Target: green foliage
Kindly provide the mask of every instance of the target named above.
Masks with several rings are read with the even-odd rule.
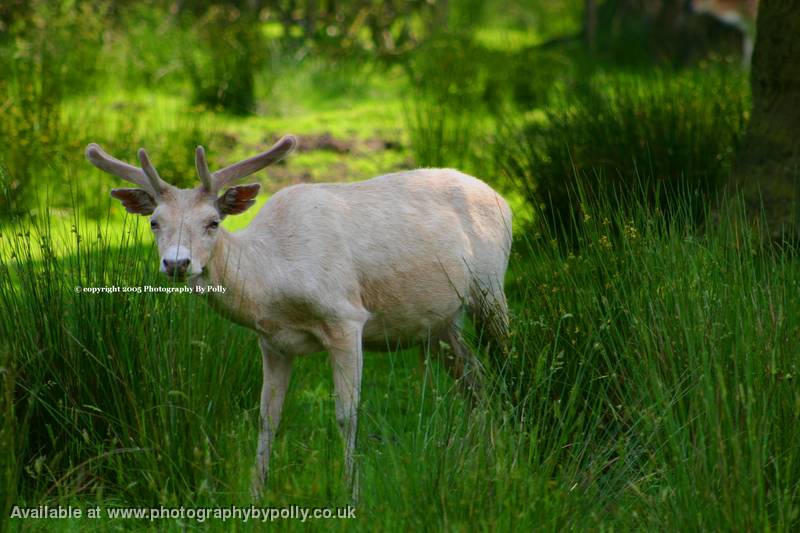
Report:
[[[792,529],[798,522],[798,436],[790,427],[798,413],[797,363],[793,347],[799,331],[795,250],[776,251],[757,247],[757,236],[749,231],[744,210],[737,204],[722,208],[723,222],[698,237],[693,226],[696,197],[679,195],[670,220],[642,194],[623,211],[608,193],[587,201],[578,214],[584,222],[576,231],[577,252],[556,245],[560,230],[541,216],[524,252],[530,259],[518,264],[515,293],[525,295],[515,320],[515,352],[503,373],[516,380],[520,403],[541,439],[562,438],[565,445],[552,460],[560,464],[587,450],[576,484],[601,485],[601,504],[626,523],[649,529],[686,530]]]
[[[199,144],[214,148],[223,144],[214,126],[207,123],[204,115],[191,108],[178,114],[166,114],[160,105],[151,110],[146,110],[140,101],[116,104],[115,113],[107,113],[106,109],[95,107],[86,108],[63,105],[60,115],[62,123],[61,140],[48,160],[36,161],[38,170],[31,180],[37,187],[37,198],[24,204],[31,210],[42,208],[70,209],[75,201],[81,205],[83,215],[95,219],[103,218],[108,208],[108,191],[115,186],[123,186],[126,182],[95,169],[85,160],[84,151],[89,142],[96,142],[120,159],[136,163],[136,148],[145,146],[162,178],[183,188],[196,185],[197,177],[194,171],[194,149]]]
[[[186,80],[187,76],[180,51],[188,46],[198,46],[192,40],[191,30],[181,26],[173,15],[164,9],[159,9],[148,3],[135,2],[116,13],[117,20],[114,25],[121,31],[109,32],[107,54],[113,58],[118,58],[121,77],[127,87],[146,87],[150,89],[173,88]]]
[[[493,48],[476,39],[473,31],[446,28],[438,32],[416,50],[404,65],[411,92],[405,107],[405,120],[415,161],[421,166],[453,166],[480,176],[492,176],[496,171],[497,161],[491,149],[497,139],[497,118],[507,113],[518,113],[518,109],[547,104],[555,87],[573,80],[576,68],[563,52],[532,47],[511,50]]]
[[[206,105],[213,109],[220,109],[236,114],[247,114],[255,109],[255,84],[256,72],[263,65],[265,50],[261,38],[257,15],[253,10],[242,10],[226,5],[212,5],[202,17],[197,20],[192,19],[192,35],[191,46],[182,49],[182,58],[193,87],[195,103]]]
[[[410,136],[412,153],[416,164],[421,167],[451,167],[465,169],[469,167],[473,148],[476,144],[475,125],[473,119],[469,114],[453,109],[440,107],[429,101],[416,100],[405,108],[406,126]]]
[[[534,48],[527,48],[514,53],[509,53],[507,60],[509,68],[501,72],[495,83],[504,85],[510,93],[511,100],[520,108],[525,109],[532,109],[544,107],[548,105],[555,88],[574,83],[577,68],[574,60],[562,52],[557,50]]]
[[[437,22],[443,19],[448,7],[446,2],[431,0],[427,1],[385,0],[359,0],[347,2],[299,2],[282,0],[274,2],[268,11],[278,27],[282,40],[290,49],[314,56],[321,56],[338,61],[345,59],[371,59],[386,64],[393,63],[402,58],[427,38],[430,33],[435,30]],[[471,0],[452,3],[457,6],[477,3]]]
[[[114,294],[88,295],[76,292],[77,287],[140,285],[158,286],[157,269],[146,268],[158,263],[150,244],[144,245],[137,229],[124,228],[120,242],[109,243],[101,225],[76,223],[70,236],[51,235],[48,223],[35,219],[27,226],[10,230],[15,239],[9,249],[15,260],[3,259],[2,299],[3,310],[17,316],[2,323],[3,354],[13,354],[18,410],[20,496],[50,492],[52,497],[69,498],[81,492],[99,502],[105,493],[142,504],[179,504],[178,496],[190,493],[203,494],[216,489],[216,482],[211,476],[210,450],[224,433],[197,422],[242,405],[243,394],[215,386],[231,380],[241,392],[255,385],[251,365],[242,365],[238,355],[254,347],[252,338],[198,310],[199,300],[177,297],[163,299],[153,294]],[[53,249],[71,238],[70,255],[59,259]],[[41,246],[43,252],[39,260],[33,259],[32,249]],[[203,381],[212,387],[201,392],[193,387]],[[135,479],[126,477],[132,470],[142,473]],[[146,333],[153,328],[162,333],[153,337]]]
[[[32,186],[36,175],[52,164],[66,141],[65,126],[61,114],[61,106],[65,98],[84,92],[94,85],[101,42],[102,14],[88,2],[64,3],[42,2],[32,3],[6,30],[9,42],[0,49],[0,97],[3,101],[0,116],[0,164],[5,170],[0,198],[0,213],[17,213],[25,210],[35,196]]]
[[[414,54],[406,67],[410,83],[419,97],[432,99],[434,104],[459,109],[466,113],[482,110],[484,105],[492,105],[486,101],[488,80],[491,73],[489,64],[488,51],[474,42],[473,38],[466,32],[443,32],[430,40]],[[481,109],[473,109],[478,105]]]
[[[571,226],[569,211],[578,205],[577,189],[579,184],[592,197],[600,188],[620,192],[619,200],[625,202],[625,192],[646,181],[652,185],[647,197],[664,205],[680,191],[689,190],[706,194],[716,190],[728,176],[735,148],[744,128],[748,99],[747,85],[743,76],[722,68],[711,68],[683,73],[659,73],[647,75],[598,75],[587,84],[565,94],[561,99],[524,122],[521,127],[509,127],[497,153],[498,163],[507,177],[520,185],[531,206],[546,206],[547,214],[565,227]]]
[[[487,134],[487,112],[501,107],[506,94],[492,77],[494,72],[493,63],[498,54],[478,45],[468,32],[445,32],[431,39],[416,51],[405,67],[411,90],[411,97],[405,106],[405,121],[410,140],[410,147],[417,165],[425,167],[454,167],[470,172],[480,172],[484,141]]]
[[[15,501],[17,494],[18,467],[17,456],[17,442],[16,437],[18,428],[14,405],[15,385],[16,378],[15,373],[16,360],[13,353],[4,347],[0,347],[0,451],[0,484],[2,496],[0,496],[0,511],[5,516],[9,516],[9,512]],[[7,270],[3,267],[0,271],[0,277],[8,276]],[[2,168],[0,168],[0,177],[4,178]]]

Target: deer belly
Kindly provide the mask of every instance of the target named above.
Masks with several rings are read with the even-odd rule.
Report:
[[[363,336],[366,344],[387,346],[387,341],[393,344],[398,342],[411,343],[426,339],[432,333],[437,333],[459,315],[469,291],[467,274],[462,267],[443,270],[441,265],[437,264],[405,272],[400,276],[375,280],[366,280],[362,286],[362,300],[365,307],[370,314],[370,318],[365,325]]]
[[[409,302],[384,309],[370,309],[370,318],[364,326],[363,337],[365,346],[372,350],[379,350],[394,349],[398,343],[404,345],[411,345],[427,340],[431,334],[435,335],[441,332],[443,328],[460,316],[464,304],[458,297],[444,297],[440,299],[421,298],[414,302]]]
[[[324,350],[324,347],[316,335],[309,331],[303,329],[288,327],[269,327],[265,328],[261,327],[259,328],[266,339],[270,347],[281,353],[288,355],[303,355],[318,352]],[[258,324],[262,326],[265,324]]]
[[[452,317],[458,313],[457,309],[450,314],[450,320],[444,320],[439,316],[432,316],[425,319],[417,316],[412,319],[399,321],[396,316],[389,320],[373,316],[365,325],[363,333],[364,344],[368,349],[378,351],[395,348],[397,344],[412,345],[426,340],[430,335],[439,333],[445,325],[452,321]]]

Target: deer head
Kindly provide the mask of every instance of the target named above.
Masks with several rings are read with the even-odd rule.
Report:
[[[195,162],[201,185],[193,189],[180,189],[169,184],[161,179],[144,149],[139,149],[140,168],[111,157],[93,142],[86,148],[86,158],[99,169],[135,184],[138,188],[112,189],[111,196],[119,200],[128,212],[150,217],[150,223],[160,254],[160,271],[174,279],[181,279],[201,273],[208,262],[220,231],[219,224],[224,217],[244,212],[254,204],[260,185],[254,184],[231,186],[236,182],[287,156],[296,147],[296,139],[288,134],[265,152],[212,173],[208,167],[203,146],[197,146]],[[224,194],[219,192],[228,187]]]

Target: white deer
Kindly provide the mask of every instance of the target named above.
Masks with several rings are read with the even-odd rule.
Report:
[[[295,137],[286,136],[264,153],[211,173],[202,146],[196,149],[196,168],[202,184],[195,189],[179,189],[162,181],[143,148],[139,150],[140,168],[107,155],[96,143],[87,146],[86,156],[93,165],[139,186],[134,189],[112,189],[111,194],[132,214],[151,215],[150,224],[159,249],[161,271],[173,279],[186,279],[195,286],[222,285],[227,291],[207,295],[211,304],[221,315],[258,333],[263,362],[259,437],[253,491],[257,498],[267,478],[270,450],[280,418],[294,357],[324,350],[329,352],[333,371],[336,419],[345,443],[345,477],[357,496],[357,478],[354,460],[364,347],[377,350],[424,343],[437,348],[442,340],[452,347],[452,356],[445,361],[451,375],[474,387],[481,367],[460,336],[463,311],[468,311],[500,341],[508,321],[503,285],[511,244],[511,211],[502,197],[482,181],[452,169],[422,169],[385,175],[361,182],[336,184],[302,184],[285,188],[274,195],[246,228],[231,234],[219,225],[224,216],[242,213],[254,204],[260,185],[231,185],[288,155],[296,145]]]

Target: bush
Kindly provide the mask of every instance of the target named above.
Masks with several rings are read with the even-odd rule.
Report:
[[[255,80],[257,71],[263,63],[265,52],[260,33],[258,18],[256,14],[225,5],[214,5],[198,20],[191,19],[194,35],[192,46],[184,52],[183,61],[192,83],[195,103],[237,114],[250,114],[255,109]]]
[[[190,31],[175,23],[175,17],[165,7],[161,8],[156,4],[135,2],[120,8],[116,15],[118,19],[116,25],[121,31],[111,32],[109,46],[112,55],[119,58],[118,63],[121,73],[120,80],[128,87],[146,87],[150,91],[162,88],[173,83],[183,88],[188,76],[184,69],[184,63],[176,52],[185,48],[192,37]]]
[[[679,74],[665,73],[644,77],[630,75],[598,76],[586,85],[575,88],[554,105],[520,125],[507,127],[502,149],[497,154],[498,164],[509,178],[519,184],[528,202],[534,206],[545,206],[549,216],[565,227],[571,226],[569,211],[577,206],[577,185],[590,197],[601,187],[619,192],[618,201],[625,202],[627,192],[637,183],[649,182],[648,199],[666,206],[678,191],[688,190],[704,194],[715,190],[728,175],[737,142],[744,129],[748,96],[745,76],[721,67]]]
[[[495,140],[496,118],[511,106],[540,106],[546,104],[555,87],[573,76],[573,65],[562,52],[531,47],[515,50],[500,49],[477,40],[474,34],[466,31],[443,30],[421,45],[404,65],[411,89],[411,97],[405,108],[405,119],[412,153],[418,165],[435,167],[450,166],[488,178],[496,175],[496,162],[490,149]]]

